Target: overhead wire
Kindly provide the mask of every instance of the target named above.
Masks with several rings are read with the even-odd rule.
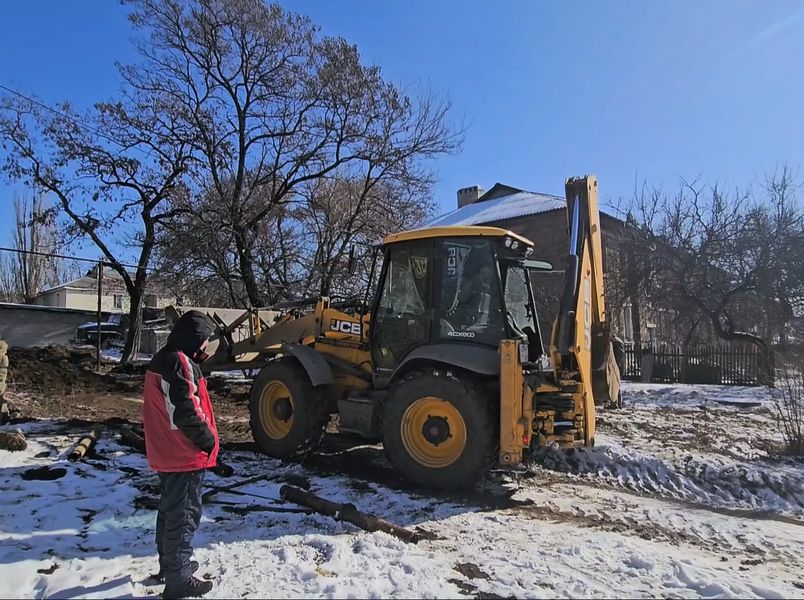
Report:
[[[5,85],[0,82],[0,89],[20,98],[34,105],[49,111],[66,119],[75,125],[83,128],[108,141],[117,145],[122,149],[129,150],[133,150],[139,152],[148,158],[151,158],[151,152],[137,146],[126,144],[114,138],[107,133],[96,128],[77,117],[61,111],[43,102]]]

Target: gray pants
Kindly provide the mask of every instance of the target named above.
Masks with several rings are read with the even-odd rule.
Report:
[[[159,556],[160,570],[164,571],[166,584],[176,585],[191,578],[190,560],[192,553],[192,539],[201,519],[202,511],[202,490],[205,470],[185,472],[158,473],[161,484],[161,496],[158,509],[156,529],[156,543]]]

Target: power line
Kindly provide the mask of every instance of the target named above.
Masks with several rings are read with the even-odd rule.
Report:
[[[23,254],[70,260],[95,264],[101,263],[105,266],[119,266],[132,269],[140,269],[138,265],[129,264],[116,261],[112,262],[104,259],[93,259],[69,255],[65,255],[56,253],[16,249],[18,248],[0,247],[0,252],[4,251],[19,254]],[[186,272],[173,271],[162,269],[155,267],[144,267],[145,270],[154,273],[163,274],[186,275]]]
[[[125,144],[79,119],[73,116],[58,110],[42,102],[0,83],[0,89],[23,99],[32,104],[40,107],[64,118],[72,123],[89,131],[115,144],[123,149],[137,151],[143,154],[149,159],[152,153],[136,146]]]
[[[68,255],[64,255],[56,253],[27,250],[5,247],[0,247],[0,251],[12,252],[12,253],[32,255],[71,260],[96,264],[100,262],[109,267],[112,263],[106,260],[100,259],[92,259]],[[136,265],[132,265],[118,262],[119,265],[128,268],[140,268]],[[153,270],[155,269],[147,266],[146,270]]]

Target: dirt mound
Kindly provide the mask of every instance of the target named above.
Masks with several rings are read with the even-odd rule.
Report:
[[[11,347],[8,352],[9,361],[8,384],[17,390],[44,393],[50,395],[60,395],[83,391],[113,391],[121,389],[119,383],[109,376],[93,372],[92,367],[95,363],[95,351],[90,348],[71,348],[55,345],[39,348]]]

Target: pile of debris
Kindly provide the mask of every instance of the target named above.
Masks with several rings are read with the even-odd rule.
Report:
[[[52,345],[47,347],[35,348],[12,347],[8,349],[8,376],[7,383],[15,389],[52,395],[62,395],[85,391],[116,391],[120,389],[120,382],[104,373],[97,373],[92,370],[96,362],[96,354],[94,349],[89,347],[71,348],[58,345]]]

